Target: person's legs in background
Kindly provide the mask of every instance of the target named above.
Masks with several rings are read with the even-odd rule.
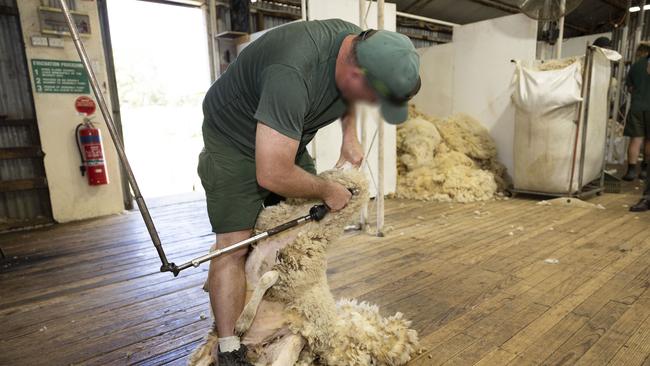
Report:
[[[644,152],[643,161],[641,164],[641,169],[639,173],[639,179],[644,180],[646,179],[648,175],[647,170],[648,172],[648,163],[650,160],[650,138],[646,138],[644,142]]]
[[[631,207],[629,211],[636,212],[642,212],[650,210],[650,164],[645,163],[644,166],[644,177],[645,175],[644,182],[645,188],[642,196],[638,203]],[[650,112],[644,112],[644,116],[645,130],[648,135],[650,135]],[[650,161],[650,153],[648,145],[648,141],[646,141],[645,150],[644,161],[646,157]]]
[[[637,204],[636,204],[630,208],[630,211],[635,212],[644,212],[650,210],[650,164],[646,164],[646,169],[645,187],[643,195]]]
[[[644,140],[644,137],[631,137],[628,148],[628,168],[626,174],[621,179],[628,181],[633,181],[637,176],[637,164],[641,146]]]
[[[643,195],[643,198],[648,199],[650,199],[650,164],[646,164],[646,168],[645,173],[646,176],[644,181],[645,187]]]
[[[645,134],[644,157],[643,162],[641,166],[640,179],[645,180],[648,175],[647,172],[648,163],[650,162],[650,111],[643,111],[643,122]]]
[[[637,177],[637,164],[641,147],[645,139],[646,126],[644,126],[644,112],[630,112],[627,122],[625,126],[624,135],[630,137],[630,140],[628,148],[628,168],[626,174],[621,178],[626,181],[634,181]],[[650,148],[644,151],[650,152]]]

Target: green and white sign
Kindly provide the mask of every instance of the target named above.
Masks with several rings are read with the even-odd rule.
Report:
[[[89,94],[90,90],[87,75],[81,62],[35,59],[31,59],[34,81],[34,88],[37,93],[60,93],[83,94]]]

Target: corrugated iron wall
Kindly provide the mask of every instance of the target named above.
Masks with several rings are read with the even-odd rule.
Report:
[[[34,112],[29,76],[24,51],[17,8],[14,0],[0,0],[1,9],[0,18],[0,231],[19,227],[51,222],[51,212],[49,196],[45,179],[42,154]]]

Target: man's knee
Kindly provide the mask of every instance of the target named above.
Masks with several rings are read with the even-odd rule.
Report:
[[[245,230],[234,232],[217,234],[217,241],[212,247],[218,249],[223,249],[246,239],[250,238],[252,234],[252,229],[247,229],[249,230]],[[249,249],[248,247],[244,247],[237,250],[228,253],[218,257],[215,259],[234,260],[240,260],[244,259],[247,255]]]

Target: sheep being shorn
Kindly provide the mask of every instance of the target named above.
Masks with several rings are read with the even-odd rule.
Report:
[[[367,365],[404,365],[417,350],[418,340],[416,331],[409,328],[411,324],[399,313],[387,318],[380,316],[377,306],[346,299],[335,302],[328,285],[326,273],[327,265],[326,254],[327,246],[342,235],[344,228],[360,211],[362,204],[368,200],[367,182],[361,173],[349,170],[324,172],[321,176],[357,190],[347,207],[338,212],[329,214],[320,222],[312,222],[260,242],[252,250],[246,262],[247,290],[247,304],[235,328],[249,349],[249,359],[256,365],[333,365],[340,366]],[[258,219],[256,230],[263,231],[305,214],[318,201],[292,199],[280,204],[264,209]],[[210,353],[217,341],[216,331],[212,330],[204,342],[192,355],[189,365],[209,365],[212,358]]]

